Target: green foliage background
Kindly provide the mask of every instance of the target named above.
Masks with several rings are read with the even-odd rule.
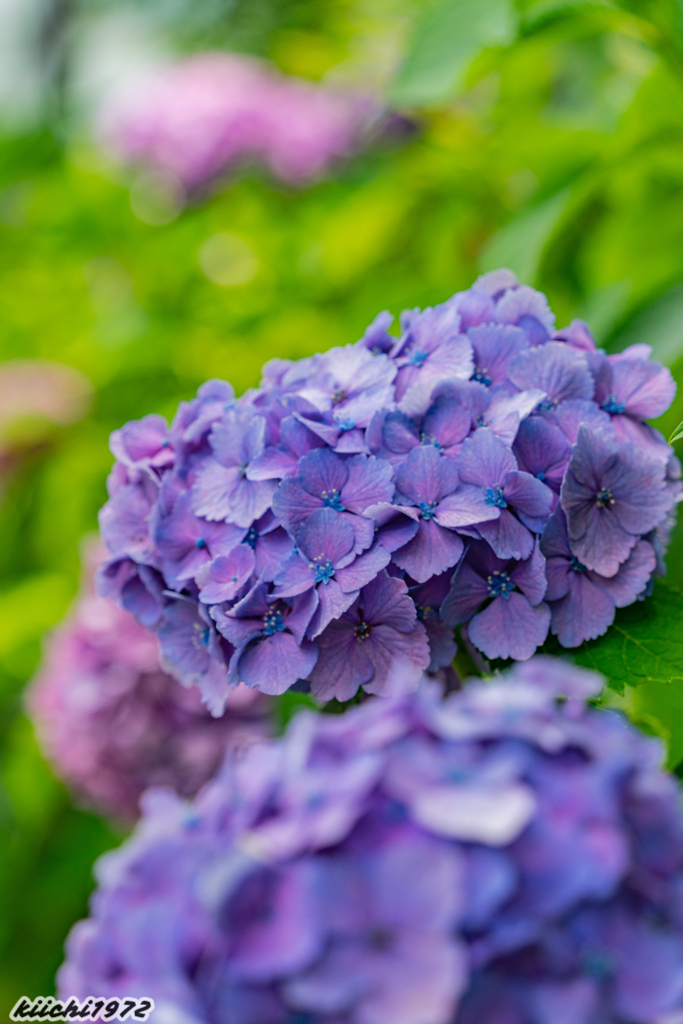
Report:
[[[213,45],[263,54],[288,72],[320,79],[338,67],[352,67],[416,124],[412,135],[377,141],[332,177],[306,190],[283,189],[253,171],[231,180],[163,226],[144,223],[131,209],[129,177],[100,156],[57,88],[68,72],[69,48],[61,50],[40,123],[0,137],[0,360],[38,355],[70,364],[87,374],[97,392],[88,418],[33,445],[8,481],[0,516],[0,1015],[21,995],[49,992],[69,926],[85,912],[93,858],[121,839],[106,823],[73,807],[41,757],[22,709],[22,690],[38,663],[42,634],[63,616],[78,585],[80,538],[94,529],[110,461],[106,436],[124,421],[155,410],[167,415],[208,376],[227,376],[239,391],[258,382],[261,363],[272,356],[294,357],[357,339],[378,310],[430,305],[467,286],[480,271],[506,264],[547,293],[561,325],[576,315],[590,319],[600,343],[612,349],[643,340],[681,378],[683,367],[683,5],[676,0],[537,0],[433,0],[202,0],[172,5],[137,0],[157,17],[157,29],[180,52]],[[673,768],[683,757],[683,531],[679,526],[670,551],[667,583],[647,605],[624,610],[607,637],[581,649],[576,658],[605,671],[622,702],[644,727],[667,738]],[[258,274],[246,285],[221,288],[203,274],[198,256],[204,241],[226,230],[246,242],[259,260]],[[113,4],[95,0],[73,5],[73,18],[90,18]],[[683,394],[659,425],[667,435],[683,417]]]

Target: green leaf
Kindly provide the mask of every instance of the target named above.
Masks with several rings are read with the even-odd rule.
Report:
[[[488,271],[503,267],[507,267],[515,272],[521,281],[530,284],[535,280],[539,265],[546,245],[566,207],[570,189],[566,189],[531,209],[525,211],[489,239],[480,254],[479,265],[482,271]]]
[[[516,16],[511,0],[447,0],[429,8],[417,26],[411,46],[394,84],[391,97],[395,103],[413,106],[428,105],[445,99],[460,85],[467,67],[482,49],[495,45],[508,45],[513,41],[516,30]]]
[[[670,446],[676,441],[683,437],[683,422],[681,422],[675,429],[669,438],[668,443]]]
[[[674,365],[683,355],[683,285],[677,285],[666,292],[637,314],[610,345],[610,350],[617,351],[636,343],[646,343],[653,347],[653,358],[669,366]]]
[[[609,686],[621,693],[626,686],[640,686],[644,684],[654,684],[680,687],[683,699],[683,594],[659,581],[652,597],[617,611],[615,623],[604,636],[584,644],[572,654],[577,663],[598,671],[607,677]]]

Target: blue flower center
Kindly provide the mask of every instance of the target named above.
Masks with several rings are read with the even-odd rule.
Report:
[[[200,649],[208,647],[210,638],[210,631],[209,627],[201,627],[198,623],[194,623],[193,627],[194,633],[192,640],[192,644],[195,648]]]
[[[354,629],[354,634],[358,642],[362,642],[368,639],[370,635],[371,629],[370,625],[361,619],[358,625]]]
[[[200,550],[208,548],[207,547],[206,541],[201,537],[195,541],[195,547]]]
[[[602,409],[612,415],[621,414],[625,412],[625,406],[615,394],[609,394],[602,404]]]
[[[576,556],[572,555],[570,565],[571,570],[577,573],[583,573],[587,571],[587,567],[582,563],[578,559]]]
[[[428,355],[427,351],[421,349],[417,349],[409,356],[408,365],[417,367],[418,368],[422,367]]]
[[[422,432],[420,436],[421,444],[423,446],[433,446],[440,452],[442,451],[442,447],[433,434],[428,435]]]
[[[488,368],[477,366],[472,376],[472,379],[488,387],[491,385],[492,381]]]
[[[164,438],[161,442],[160,446],[161,448],[165,448],[169,446],[170,444],[170,439],[166,438]]]
[[[332,401],[333,405],[337,405],[344,401],[347,397],[347,393],[343,388],[339,387],[334,390],[332,394]]]
[[[248,530],[242,541],[253,549],[255,548],[258,537],[258,533],[255,527],[251,526]]]
[[[485,427],[488,425],[483,414],[476,418],[476,423],[477,427]]]
[[[558,404],[557,400],[549,396],[548,395],[545,399],[538,403],[536,407],[537,411],[552,411],[557,408]]]
[[[484,496],[484,502],[489,505],[501,508],[507,508],[507,503],[503,495],[502,489],[498,484],[495,487],[483,488]]]
[[[283,632],[285,629],[281,611],[277,610],[270,610],[263,618],[264,627],[263,631],[266,636],[271,636],[278,632]]]
[[[422,519],[429,521],[434,517],[437,504],[438,503],[433,501],[431,502],[420,502],[418,506],[420,513]]]
[[[515,588],[514,582],[512,582],[508,573],[504,571],[499,571],[495,570],[487,578],[487,582],[489,594],[492,598],[502,597],[507,601]]]
[[[542,471],[540,471],[536,474],[536,478],[542,482],[545,482],[546,478],[546,474]]]
[[[602,487],[596,496],[596,503],[599,508],[614,504],[615,500],[610,489]]]
[[[329,490],[323,490],[321,493],[321,497],[325,506],[330,508],[338,512],[342,512],[346,509],[341,500],[339,492],[336,488]]]
[[[335,414],[333,418],[336,426],[343,431],[349,431],[355,427],[355,421],[351,419],[348,415],[339,415]]]
[[[242,463],[240,466],[239,470],[239,474],[241,478],[246,478],[247,470],[248,466],[247,463]]]
[[[591,977],[597,980],[601,980],[611,975],[614,971],[615,964],[613,959],[608,953],[598,950],[585,953],[583,960],[583,966],[586,973]]]
[[[309,563],[309,568],[314,572],[314,582],[328,584],[334,575],[334,566],[328,558],[325,562],[319,562],[318,559],[315,559]],[[322,556],[317,557],[322,558]]]
[[[416,604],[416,608],[417,620],[424,623],[428,615],[431,610],[431,606],[422,606]]]

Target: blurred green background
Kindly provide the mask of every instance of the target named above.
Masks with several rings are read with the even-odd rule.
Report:
[[[109,466],[108,433],[124,421],[155,410],[168,416],[207,376],[227,376],[239,391],[258,382],[262,361],[273,356],[293,357],[356,340],[378,311],[438,303],[485,271],[504,264],[547,293],[562,326],[576,315],[590,320],[600,343],[614,349],[642,340],[683,379],[683,3],[679,0],[634,1],[374,0],[3,0],[0,9],[0,360],[39,356],[72,365],[88,376],[96,391],[89,416],[63,430],[21,423],[7,442],[14,454],[4,465],[0,520],[0,1020],[19,996],[50,993],[68,929],[86,910],[93,858],[120,839],[105,823],[74,808],[40,756],[22,709],[22,689],[38,663],[42,633],[62,617],[78,586],[80,537],[95,528]],[[263,55],[287,73],[377,93],[389,108],[410,117],[411,131],[377,139],[328,179],[304,190],[287,189],[250,170],[179,213],[141,200],[135,179],[97,152],[89,127],[98,97],[110,78],[155,57],[221,47]],[[226,231],[250,248],[259,268],[246,284],[221,287],[201,270],[207,241]],[[669,557],[669,581],[683,585],[683,531],[678,530]],[[683,417],[683,394],[660,425],[667,434]]]

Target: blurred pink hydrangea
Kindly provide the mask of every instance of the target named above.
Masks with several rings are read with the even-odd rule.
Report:
[[[107,148],[118,158],[143,165],[173,177],[188,191],[201,187],[222,172],[246,159],[259,160],[278,178],[292,185],[306,182],[324,173],[335,160],[349,155],[358,144],[363,131],[377,113],[368,99],[324,88],[303,80],[279,74],[254,58],[219,52],[198,55],[172,65],[148,80],[146,85],[109,99],[100,115],[100,134]]]
[[[70,616],[50,637],[42,665],[29,690],[27,704],[44,751],[56,772],[85,805],[123,822],[137,818],[139,796],[150,785],[170,786],[183,797],[192,797],[217,771],[228,749],[234,750],[268,734],[269,698],[242,685],[231,694],[224,718],[213,718],[203,706],[197,689],[186,689],[159,667],[157,638],[110,600],[93,595],[90,589],[78,598]]]

